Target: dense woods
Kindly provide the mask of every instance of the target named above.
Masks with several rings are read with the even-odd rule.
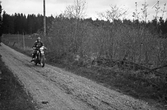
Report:
[[[55,52],[56,50],[55,54],[60,54],[57,56],[67,55],[68,53],[78,55],[81,57],[87,57],[95,59],[103,57],[108,58],[115,61],[117,60],[121,60],[125,59],[132,62],[139,63],[152,68],[158,66],[164,65],[166,62],[166,57],[167,59],[166,53],[167,49],[166,44],[166,40],[167,20],[164,21],[161,17],[157,22],[157,20],[153,20],[147,23],[143,22],[126,20],[116,20],[112,23],[108,21],[98,20],[93,21],[90,17],[90,19],[85,19],[81,20],[73,18],[72,19],[61,17],[63,16],[57,16],[54,20],[48,31],[47,39],[49,43],[47,43]]]
[[[2,16],[3,16],[3,33],[6,34],[10,33],[11,34],[32,34],[43,30],[43,16],[39,14],[37,15],[31,14],[27,15],[27,16],[21,13],[22,14],[18,13],[13,14],[15,15],[10,15],[5,12],[4,12]],[[53,16],[49,16],[51,17],[47,17],[47,24],[50,24],[54,18]]]
[[[1,42],[2,30],[2,19],[1,15],[2,11],[2,7],[0,3],[0,44]]]

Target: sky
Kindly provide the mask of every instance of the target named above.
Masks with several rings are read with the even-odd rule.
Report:
[[[132,14],[135,10],[135,2],[139,3],[138,4],[138,11],[141,12],[142,3],[143,5],[145,2],[146,1],[148,5],[148,19],[153,19],[153,16],[155,16],[155,10],[154,6],[157,2],[157,0],[85,0],[86,2],[86,6],[85,10],[86,14],[85,18],[90,18],[90,17],[94,19],[99,18],[99,13],[102,13],[110,9],[110,6],[115,6],[115,5],[121,9],[126,10],[127,12],[127,16],[126,14],[125,18],[132,19]],[[3,8],[4,11],[9,14],[19,13],[28,14],[42,14],[43,12],[43,0],[0,0],[2,2],[1,4]],[[67,6],[74,4],[74,0],[45,0],[46,4],[46,15],[49,16],[51,15],[56,16],[62,13],[63,13]],[[167,0],[159,0],[159,3],[161,8],[160,10],[162,10],[164,8],[164,4],[167,3]],[[167,13],[164,14],[164,19],[167,19]],[[162,11],[157,15],[162,16]],[[166,9],[167,11],[167,7],[166,5]]]

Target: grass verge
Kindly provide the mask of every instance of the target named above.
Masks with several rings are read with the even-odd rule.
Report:
[[[28,94],[24,91],[23,87],[19,82],[17,79],[9,69],[5,66],[4,62],[2,62],[1,58],[1,54],[0,57],[0,110],[36,110],[35,106],[37,105],[33,102],[33,101],[29,94]]]

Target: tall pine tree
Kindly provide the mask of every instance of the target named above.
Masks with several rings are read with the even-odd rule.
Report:
[[[0,2],[0,44],[1,42],[2,30],[2,19],[1,15],[2,11],[1,0]]]

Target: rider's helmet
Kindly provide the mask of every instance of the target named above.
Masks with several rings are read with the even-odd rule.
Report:
[[[38,36],[37,41],[40,41],[42,39],[39,37]]]

